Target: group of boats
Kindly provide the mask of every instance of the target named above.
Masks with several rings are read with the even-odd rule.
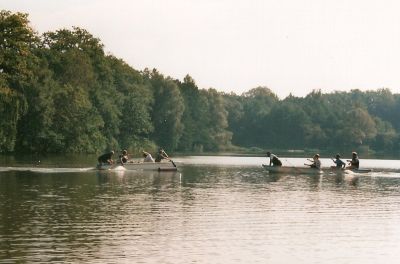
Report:
[[[129,160],[125,163],[120,162],[116,162],[111,164],[105,163],[99,163],[96,167],[96,169],[101,170],[130,170],[165,171],[177,171],[178,169],[174,161],[168,157],[167,157],[159,162],[146,162],[143,160],[135,160],[133,159]],[[372,171],[371,169],[363,168],[356,168],[348,167],[346,168],[333,166],[329,167],[323,167],[317,168],[313,167],[285,166],[280,166],[268,165],[262,164],[262,166],[267,172],[272,173],[302,174],[312,174],[333,173],[337,174],[346,173],[367,173]]]
[[[122,165],[118,163],[116,164],[98,164],[96,169],[103,170],[116,170],[120,169],[127,170],[141,170],[164,171],[177,171],[177,167],[175,163],[171,160],[164,160],[160,162],[151,162],[133,161],[134,160],[126,162]],[[358,168],[360,169],[340,168],[333,167],[319,168],[306,167],[286,166],[271,166],[263,164],[263,168],[270,173],[277,173],[300,174],[310,174],[333,173],[345,173],[349,172],[360,173],[367,173],[373,171],[370,169],[366,169]]]

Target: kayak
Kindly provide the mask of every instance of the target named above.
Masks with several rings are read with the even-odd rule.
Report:
[[[264,165],[262,165],[268,172],[273,173],[280,173],[299,174],[318,174],[322,173],[322,170],[320,169],[308,167],[281,166],[271,166],[262,164]]]
[[[175,163],[171,161],[153,162],[147,162],[127,161],[129,162],[123,164],[123,168],[126,170],[139,170],[160,171],[175,171],[178,169],[177,168]],[[122,167],[120,163],[116,163],[118,164],[99,164],[95,167],[99,170],[112,170],[116,168],[120,168]]]

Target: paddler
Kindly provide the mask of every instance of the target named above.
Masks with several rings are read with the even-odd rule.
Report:
[[[114,162],[112,158],[113,154],[114,156],[114,151],[110,151],[112,152],[106,153],[98,157],[98,161],[100,165],[105,164],[113,164]]]
[[[165,149],[160,148],[157,154],[156,153],[156,157],[155,162],[161,162],[162,159],[166,159],[169,160],[169,156],[167,154],[164,150]]]
[[[121,164],[121,165],[125,164],[128,160],[128,155],[127,150],[123,150],[121,154],[119,156],[119,161]]]
[[[282,166],[282,163],[277,156],[268,151],[266,154],[268,155],[266,156],[270,158],[270,162],[269,166]]]
[[[359,169],[359,160],[357,152],[352,152],[352,160],[347,160],[350,166],[349,165],[348,169]]]
[[[344,162],[340,159],[340,155],[338,153],[335,157],[335,159],[332,159],[333,161],[336,165],[337,166],[332,166],[332,168],[336,168],[338,169],[345,168],[346,165],[345,162]]]
[[[142,151],[144,159],[144,162],[153,162],[153,163],[155,162],[151,154],[145,151]]]
[[[319,169],[321,168],[321,164],[320,159],[319,161],[320,155],[318,154],[316,154],[314,155],[312,160],[310,159],[308,159],[314,163],[310,164],[305,164],[309,166],[311,167],[309,168],[314,168]]]

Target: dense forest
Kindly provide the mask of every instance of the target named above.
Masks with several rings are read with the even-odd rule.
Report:
[[[63,29],[38,35],[30,26],[27,14],[0,11],[0,153],[99,153],[105,150],[126,148],[135,153],[143,148],[154,150],[158,145],[169,151],[195,152],[236,150],[291,149],[301,150],[308,149],[339,151],[361,150],[372,153],[387,153],[398,155],[400,144],[400,95],[391,93],[390,89],[363,92],[356,89],[349,92],[337,92],[325,94],[316,89],[305,97],[290,96],[281,100],[268,87],[257,87],[241,95],[221,93],[214,89],[199,89],[193,78],[188,75],[181,81],[164,75],[155,69],[139,71],[134,69],[122,60],[106,53],[100,40],[82,28]]]

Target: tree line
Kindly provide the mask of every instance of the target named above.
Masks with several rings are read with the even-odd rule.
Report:
[[[364,92],[357,90],[324,94],[317,90],[304,97],[289,96],[281,100],[267,87],[257,87],[241,95],[223,93],[213,89],[200,89],[189,75],[180,80],[164,75],[155,69],[139,71],[134,69],[121,59],[106,53],[100,40],[81,28],[63,29],[38,35],[30,26],[27,14],[10,12],[3,10],[0,15],[0,153],[20,152],[25,153],[98,153],[107,149],[128,149],[135,151],[145,148],[154,150],[158,145],[169,151],[201,152],[249,149],[329,149],[338,150],[363,148],[371,151],[397,153],[400,145],[400,96],[387,89]]]

